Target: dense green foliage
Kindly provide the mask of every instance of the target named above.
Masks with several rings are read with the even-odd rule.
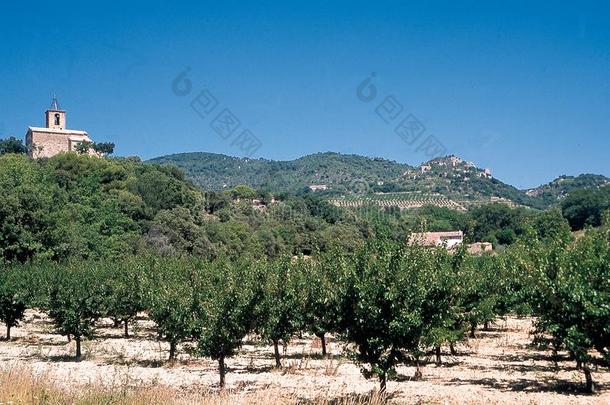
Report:
[[[181,179],[179,174],[168,169],[139,164],[129,160],[111,160],[68,154],[62,154],[49,159],[32,160],[20,155],[5,155],[0,158],[0,205],[0,257],[8,261],[26,261],[33,258],[47,258],[51,259],[119,257],[135,253],[142,236],[148,231],[150,224],[160,212],[187,205],[194,213],[202,208],[203,200],[199,192]]]
[[[329,333],[342,340],[366,377],[377,376],[383,390],[401,362],[418,366],[434,355],[440,365],[442,349],[476,335],[476,328],[511,312],[536,316],[536,341],[573,356],[586,376],[588,389],[593,390],[592,365],[595,350],[607,364],[610,350],[610,259],[608,226],[587,230],[575,241],[570,230],[601,225],[608,202],[608,187],[574,192],[564,199],[560,208],[541,211],[498,204],[474,205],[467,213],[429,206],[405,211],[364,207],[352,210],[335,207],[313,193],[276,195],[241,185],[219,192],[198,190],[176,167],[142,164],[134,159],[104,159],[65,153],[49,159],[30,160],[23,155],[8,153],[0,157],[0,320],[7,325],[7,333],[23,319],[26,307],[47,311],[58,333],[76,341],[76,358],[82,358],[81,340],[95,338],[100,318],[112,318],[129,336],[129,326],[144,312],[156,325],[157,337],[168,344],[170,361],[183,352],[218,360],[221,387],[225,383],[226,359],[237,354],[246,336],[252,334],[273,345],[276,367],[281,367],[280,345],[303,333],[313,333],[322,340],[322,352],[326,354],[325,338]],[[443,248],[429,249],[405,243],[411,231],[464,229],[468,240],[493,242],[498,249],[495,255],[471,256],[464,246],[449,252]]]
[[[356,255],[352,266],[348,267],[343,282],[339,284],[342,289],[340,305],[341,311],[340,329],[343,333],[346,340],[355,344],[354,358],[357,362],[367,366],[362,368],[364,376],[376,376],[380,379],[381,391],[385,391],[387,378],[395,375],[395,365],[406,360],[407,355],[418,361],[425,347],[421,345],[429,338],[428,343],[436,346],[441,343],[432,337],[435,327],[441,327],[450,316],[447,297],[442,292],[451,281],[446,264],[447,253],[444,249],[428,250],[417,246],[401,247],[381,241],[367,246]]]
[[[610,283],[610,227],[590,230],[574,242],[564,220],[558,221],[556,212],[545,217],[544,233],[529,226],[517,241],[500,254],[493,256],[470,256],[464,248],[451,253],[442,248],[430,249],[398,243],[386,238],[374,238],[353,252],[335,249],[308,259],[293,259],[289,256],[262,259],[246,258],[232,260],[225,258],[207,259],[191,256],[145,254],[116,261],[99,260],[71,261],[60,264],[45,262],[12,265],[0,273],[0,313],[4,322],[13,326],[20,320],[26,307],[35,307],[48,312],[58,332],[76,341],[76,357],[81,358],[81,339],[94,339],[98,319],[111,317],[125,321],[133,320],[142,310],[155,322],[159,339],[168,343],[170,360],[175,359],[181,344],[186,352],[218,360],[221,387],[225,380],[225,359],[237,354],[246,335],[255,333],[265,342],[273,343],[277,367],[281,366],[278,345],[299,334],[309,332],[321,337],[331,332],[344,341],[354,361],[361,365],[364,377],[377,376],[384,391],[387,379],[395,377],[395,367],[402,362],[417,365],[416,379],[422,377],[419,368],[433,354],[440,365],[442,347],[462,341],[475,334],[476,328],[509,313],[529,313],[536,316],[537,342],[570,353],[586,375],[588,389],[593,389],[592,365],[595,349],[607,363],[610,350]]]
[[[360,187],[376,184],[380,181],[393,179],[396,184],[402,175],[410,166],[379,158],[368,158],[356,155],[344,155],[330,152],[310,155],[291,161],[273,161],[262,159],[239,158],[209,153],[187,153],[160,157],[150,160],[154,163],[175,165],[183,169],[194,183],[206,190],[220,190],[246,184],[253,188],[266,190],[274,193],[302,191],[312,184],[331,184],[338,187],[336,192],[359,191]]]
[[[599,189],[579,190],[575,191],[569,195],[562,201],[561,206],[563,214],[568,220],[573,230],[582,229],[587,226],[600,226],[602,222],[602,216],[605,211],[610,209],[610,184]]]
[[[185,153],[154,158],[150,162],[180,167],[195,184],[205,190],[217,190],[230,189],[242,184],[276,194],[286,192],[299,194],[308,192],[309,185],[326,185],[328,189],[315,191],[315,194],[330,197],[355,195],[379,197],[370,193],[412,192],[422,195],[439,195],[461,202],[489,202],[492,197],[499,197],[513,203],[536,208],[547,208],[559,202],[560,198],[576,190],[595,188],[608,183],[610,179],[600,175],[583,175],[576,177],[563,176],[550,183],[531,190],[520,190],[497,179],[486,175],[482,170],[462,161],[455,162],[452,157],[441,157],[425,163],[430,169],[424,172],[418,168],[384,159],[334,153],[318,153],[290,161],[274,161],[262,159],[237,158],[223,155],[207,153]]]
[[[83,338],[91,338],[94,334],[97,320],[105,315],[105,301],[108,285],[102,272],[104,270],[101,264],[95,264],[91,266],[82,266],[76,263],[69,263],[64,269],[49,274],[49,283],[48,312],[53,321],[57,333],[69,337],[73,337],[76,342],[76,359],[81,360],[81,342]]]
[[[5,139],[0,139],[0,155],[7,154],[27,154],[27,148],[20,139],[14,137],[10,137]]]
[[[561,176],[549,183],[534,189],[528,190],[528,194],[532,195],[541,201],[544,206],[552,206],[571,193],[578,190],[595,189],[610,183],[610,180],[606,176],[590,174],[582,174],[578,176]]]
[[[26,295],[26,288],[23,284],[24,280],[19,274],[13,271],[9,271],[2,269],[0,272],[0,319],[6,326],[6,340],[11,340],[11,328],[19,325],[19,322],[23,319],[25,311],[27,307],[28,299]]]
[[[610,229],[607,225],[604,229],[589,230],[574,243],[569,244],[560,239],[548,240],[544,242],[535,238],[526,238],[515,247],[517,254],[513,256],[512,265],[518,268],[518,273],[525,281],[527,288],[527,296],[532,305],[533,312],[538,315],[536,323],[537,342],[551,347],[555,354],[564,349],[571,355],[585,374],[587,391],[594,391],[591,364],[593,360],[590,350],[595,349],[608,362],[610,357]]]
[[[261,258],[272,258],[287,255],[309,255],[336,249],[352,252],[373,237],[383,236],[404,243],[410,232],[426,230],[437,231],[464,230],[470,241],[491,241],[496,247],[512,244],[528,224],[537,228],[544,227],[544,213],[526,208],[511,208],[504,204],[475,205],[467,212],[431,206],[401,211],[396,208],[364,207],[357,209],[340,208],[330,204],[320,195],[309,193],[299,196],[285,194],[275,195],[241,185],[223,192],[202,192],[186,180],[183,173],[174,167],[142,164],[135,159],[102,159],[74,154],[61,154],[49,159],[32,160],[23,155],[4,154],[0,160],[0,259],[6,262],[23,262],[40,259],[60,261],[72,259],[96,259],[125,257],[152,249],[164,254],[188,254],[208,259],[245,256]],[[575,230],[587,225],[599,225],[601,214],[608,204],[607,187],[595,191],[579,192],[566,198],[561,210]]]

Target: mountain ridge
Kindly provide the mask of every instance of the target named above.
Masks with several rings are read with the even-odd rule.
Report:
[[[478,168],[474,163],[453,155],[435,158],[416,166],[380,157],[372,157],[334,152],[320,152],[302,156],[292,160],[273,160],[261,158],[252,159],[205,152],[191,152],[160,156],[146,161],[150,163],[174,165],[182,169],[193,183],[206,190],[222,190],[242,184],[276,193],[284,192],[299,193],[313,191],[329,197],[358,194],[385,193],[413,193],[441,195],[455,201],[461,201],[467,204],[498,201],[535,208],[547,208],[575,189],[599,187],[610,183],[610,179],[603,175],[583,174],[576,176],[561,176],[548,183],[529,189],[521,189],[494,178],[490,169]]]

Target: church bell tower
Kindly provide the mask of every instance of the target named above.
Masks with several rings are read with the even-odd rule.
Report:
[[[60,108],[58,100],[55,95],[49,108],[46,112],[46,128],[63,130],[66,129],[66,112]]]

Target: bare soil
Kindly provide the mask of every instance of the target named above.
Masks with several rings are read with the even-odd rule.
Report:
[[[433,356],[423,369],[423,381],[412,380],[415,371],[413,367],[399,366],[397,379],[388,382],[388,392],[392,401],[398,403],[486,404],[493,403],[530,404],[610,404],[610,371],[600,366],[594,373],[598,393],[590,396],[582,392],[584,376],[564,354],[556,366],[549,351],[541,350],[531,345],[532,319],[509,317],[498,321],[487,331],[477,331],[477,337],[457,346],[458,354],[451,357],[448,348],[443,348],[443,365],[435,366]],[[188,355],[188,343],[181,346],[177,361],[173,364],[167,363],[169,344],[157,341],[152,322],[142,316],[131,330],[132,337],[124,339],[122,328],[114,328],[109,320],[101,323],[96,339],[83,342],[84,359],[79,362],[74,361],[75,343],[53,333],[53,326],[45,315],[34,311],[28,311],[25,323],[12,330],[12,341],[0,341],[0,367],[29,366],[35,374],[47,376],[59,388],[74,389],[87,385],[108,386],[168,386],[185,395],[209,393],[218,389],[217,362]],[[344,351],[344,344],[330,338],[327,346],[330,356],[322,358],[319,340],[306,336],[290,342],[282,359],[283,368],[274,370],[273,347],[254,338],[246,340],[239,356],[227,360],[227,387],[233,392],[245,394],[271,390],[303,399],[326,398],[342,398],[356,394],[364,395],[378,389],[378,380],[367,380],[361,375],[359,367],[351,362]]]

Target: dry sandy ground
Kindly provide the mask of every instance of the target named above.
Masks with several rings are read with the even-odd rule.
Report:
[[[561,361],[557,370],[548,353],[530,346],[531,319],[508,318],[500,321],[488,332],[478,332],[479,336],[458,347],[458,356],[450,356],[444,351],[443,366],[437,367],[431,363],[422,368],[424,381],[410,381],[414,368],[400,366],[398,380],[388,382],[388,390],[394,403],[477,403],[548,404],[563,403],[586,404],[610,404],[610,371],[601,368],[593,374],[601,392],[592,397],[578,392],[584,378],[571,361]],[[4,367],[28,364],[37,373],[45,373],[59,386],[70,388],[83,384],[168,385],[186,393],[205,392],[216,389],[218,378],[215,361],[193,358],[181,347],[179,361],[172,366],[166,364],[168,344],[156,341],[151,322],[141,318],[130,339],[122,338],[121,329],[114,329],[108,321],[98,330],[98,339],[84,342],[85,361],[73,362],[74,343],[68,343],[66,338],[52,333],[52,325],[44,315],[29,311],[23,325],[12,331],[13,341],[0,343],[0,364]],[[343,356],[343,344],[331,340],[328,346],[332,358],[321,359],[319,340],[305,338],[292,341],[283,360],[284,369],[275,370],[271,347],[261,342],[247,341],[238,357],[228,360],[227,386],[233,390],[247,392],[271,389],[305,398],[323,397],[334,398],[356,393],[367,394],[378,387],[377,381],[363,379],[358,367]]]

